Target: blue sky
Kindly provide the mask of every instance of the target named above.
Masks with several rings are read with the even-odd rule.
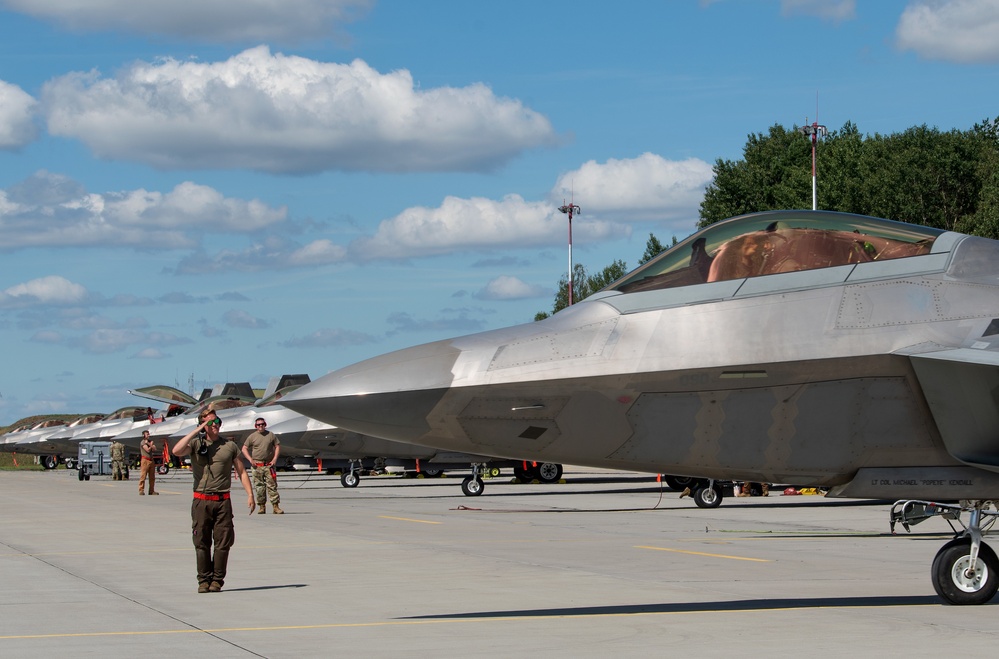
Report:
[[[864,134],[893,133],[918,124],[962,130],[999,113],[999,4],[992,0],[673,0],[666,2],[387,0],[188,0],[146,4],[129,0],[0,0],[0,426],[30,414],[104,412],[138,402],[126,389],[153,384],[202,387],[225,381],[248,381],[259,388],[280,373],[309,373],[312,377],[383,352],[461,334],[531,321],[536,312],[551,310],[555,284],[568,267],[566,219],[556,208],[571,197],[583,210],[573,221],[573,260],[596,272],[618,258],[635,267],[651,232],[664,241],[690,234],[715,160],[739,158],[748,134],[819,120],[833,130],[852,120]]]

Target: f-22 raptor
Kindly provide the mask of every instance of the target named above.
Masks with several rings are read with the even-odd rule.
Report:
[[[777,211],[741,216],[710,225],[594,295],[542,321],[408,348],[337,370],[293,393],[283,404],[306,415],[358,432],[456,451],[503,456],[530,455],[539,460],[720,479],[773,482],[830,488],[827,496],[896,499],[891,521],[909,525],[937,515],[961,522],[955,537],[938,552],[930,570],[935,591],[949,604],[976,604],[990,601],[999,587],[999,559],[981,537],[998,515],[991,500],[999,500],[999,241],[870,217],[821,211]]]

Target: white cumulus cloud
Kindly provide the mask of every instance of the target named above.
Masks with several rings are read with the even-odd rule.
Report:
[[[329,170],[396,172],[421,171],[488,171],[496,168],[526,149],[555,143],[555,136],[549,120],[513,99],[498,98],[484,84],[421,89],[405,69],[381,74],[359,59],[349,64],[330,63],[273,53],[264,45],[215,63],[183,62],[168,58],[156,63],[138,62],[112,78],[102,78],[97,72],[68,74],[46,83],[40,97],[50,133],[82,140],[98,157],[146,163],[159,168],[245,169],[275,173],[311,173]]]
[[[589,161],[576,170],[560,176],[550,196],[553,204],[572,199],[581,206],[584,215],[594,213],[624,221],[649,221],[686,222],[693,228],[705,188],[713,178],[712,165],[702,160],[693,158],[681,161],[672,161],[651,153],[645,153],[633,159],[610,159],[604,163]]]
[[[488,282],[486,286],[475,294],[475,298],[486,300],[513,300],[537,298],[549,295],[550,291],[541,286],[528,284],[515,276],[499,276]]]
[[[33,141],[37,136],[37,127],[34,122],[35,111],[37,104],[36,100],[17,86],[0,80],[0,149],[7,150],[14,150],[20,148]]]
[[[21,307],[45,305],[58,305],[77,304],[85,302],[89,296],[88,289],[61,276],[51,275],[11,286],[0,292],[0,308],[7,307]]]
[[[287,208],[273,208],[259,201],[228,198],[212,188],[188,182],[181,183],[169,192],[138,190],[121,192],[89,193],[77,182],[65,176],[40,170],[24,181],[0,192],[0,232],[3,236],[0,251],[29,247],[98,246],[110,245],[164,249],[190,248],[196,244],[196,236],[206,232],[251,232],[285,221]]]
[[[0,5],[10,10],[49,20],[76,31],[121,31],[126,33],[159,35],[197,41],[282,41],[291,42],[335,36],[340,30],[339,26],[362,15],[375,0],[256,0],[235,2],[231,0],[172,0],[168,2],[138,2],[128,0],[0,0]]]
[[[412,207],[393,218],[382,222],[374,236],[355,240],[350,246],[351,253],[359,259],[403,259],[444,254],[460,251],[516,248],[554,244],[561,239],[565,229],[565,219],[549,202],[527,202],[519,195],[511,194],[498,201],[479,197],[467,199],[449,196],[436,208]],[[584,234],[592,241],[625,234],[626,230],[606,222],[588,221]]]
[[[994,0],[919,0],[908,5],[900,18],[896,31],[896,45],[903,50],[912,50],[925,59],[935,59],[961,63],[999,63],[999,3]]]

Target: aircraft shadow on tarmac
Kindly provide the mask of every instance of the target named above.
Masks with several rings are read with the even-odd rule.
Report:
[[[789,598],[652,604],[559,608],[490,611],[406,617],[401,619],[423,620],[442,619],[532,618],[553,617],[574,617],[624,615],[773,610],[780,609],[857,608],[910,606],[940,606],[941,602],[936,596],[921,596],[828,597],[822,598]]]

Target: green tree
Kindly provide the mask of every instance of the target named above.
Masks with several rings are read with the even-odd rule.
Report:
[[[639,265],[642,265],[650,260],[666,249],[654,234],[650,233],[649,238],[647,242],[645,251],[639,261]],[[673,238],[673,244],[677,243],[675,236]]]
[[[614,262],[595,275],[590,276],[582,264],[574,264],[573,275],[573,303],[579,302],[623,276],[627,271],[626,261],[616,260]],[[567,307],[568,303],[567,277],[564,273],[559,282],[555,296],[552,313],[538,311],[533,320],[542,320]]]
[[[956,229],[994,236],[999,230],[999,175],[996,168],[999,139],[999,121],[986,120],[969,131],[943,131],[923,125],[890,135],[862,136],[856,125],[849,121],[838,131],[831,131],[818,145],[817,187],[819,208],[881,217],[947,229]],[[701,205],[699,228],[732,216],[775,209],[811,208],[811,144],[796,128],[790,131],[774,125],[767,134],[750,135],[740,161],[717,160],[714,181],[707,189]]]
[[[773,125],[766,134],[749,134],[741,161],[717,160],[714,168],[715,178],[706,190],[701,206],[699,228],[726,218],[753,212],[783,208],[811,208],[811,144],[795,129],[790,131],[779,125]]]

